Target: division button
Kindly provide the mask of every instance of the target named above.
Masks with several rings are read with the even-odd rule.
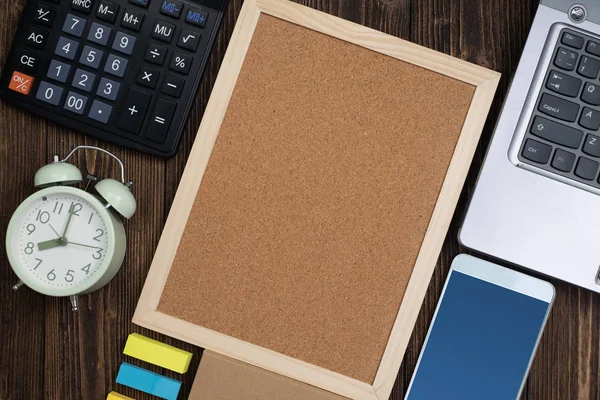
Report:
[[[135,134],[139,134],[150,102],[152,97],[150,94],[137,89],[129,89],[128,93],[127,93],[125,102],[123,104],[118,122],[118,127],[128,132]]]
[[[42,81],[38,89],[36,97],[39,100],[53,105],[58,106],[60,102],[62,96],[63,90],[62,88],[44,81]]]
[[[551,142],[573,148],[578,148],[583,137],[583,131],[569,127],[542,117],[536,116],[530,130],[532,134]]]
[[[97,18],[108,22],[113,23],[116,19],[117,14],[120,7],[119,5],[107,0],[101,0],[96,13]]]
[[[94,100],[91,107],[90,111],[88,115],[91,119],[95,120],[104,124],[107,124],[109,120],[112,113],[113,107],[97,100]]]
[[[173,97],[179,98],[181,95],[185,81],[178,77],[171,75],[167,75],[164,80],[161,92]]]
[[[153,112],[150,117],[148,128],[146,132],[146,138],[158,143],[163,143],[167,135],[174,116],[177,105],[173,102],[160,98],[159,98],[156,104]]]
[[[544,164],[548,162],[552,149],[551,145],[544,144],[535,140],[528,138],[523,148],[522,155],[525,158],[529,160],[537,163]]]
[[[27,44],[32,47],[38,49],[44,49],[48,40],[49,32],[35,27],[30,27],[27,33],[26,40]]]
[[[34,81],[34,78],[28,75],[15,71],[14,71],[9,84],[9,89],[21,94],[25,95],[29,95]]]
[[[145,54],[145,60],[154,64],[163,65],[165,61],[168,49],[165,47],[151,43],[150,43]]]

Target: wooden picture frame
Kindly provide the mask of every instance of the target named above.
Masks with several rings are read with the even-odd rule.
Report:
[[[447,231],[500,78],[500,74],[466,62],[298,4],[282,0],[245,0],[241,12],[186,167],[133,319],[134,323],[252,365],[260,367],[352,399],[363,400],[387,400],[391,392]],[[262,13],[270,15],[325,34],[473,85],[476,89],[421,248],[374,381],[372,385],[228,336],[157,311],[164,288],[183,233],[221,126],[258,21]]]

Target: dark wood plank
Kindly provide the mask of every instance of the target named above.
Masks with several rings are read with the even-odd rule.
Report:
[[[80,311],[73,315],[66,300],[43,297],[27,289],[14,292],[9,287],[16,280],[4,255],[0,259],[0,353],[0,400],[57,399],[101,399],[112,389],[139,399],[152,398],[115,384],[118,367],[122,361],[133,361],[121,354],[128,333],[138,332],[193,352],[195,356],[189,372],[183,376],[136,361],[149,369],[183,381],[183,399],[189,391],[202,350],[193,346],[135,326],[130,321],[207,102],[243,1],[232,0],[229,5],[183,138],[178,154],[170,160],[162,160],[112,146],[67,130],[0,102],[0,191],[3,200],[0,206],[0,241],[5,241],[5,229],[14,209],[33,192],[33,174],[57,152],[62,155],[77,144],[98,144],[125,158],[128,177],[135,182],[134,192],[138,201],[138,213],[126,225],[129,245],[126,261],[120,273],[106,288],[81,298]],[[461,250],[456,237],[465,206],[478,172],[512,74],[516,68],[536,7],[536,0],[301,0],[303,4],[502,72],[503,77],[457,211],[432,280],[391,398],[395,400],[402,399],[409,382],[452,259]],[[539,400],[560,399],[600,399],[599,383],[600,379],[600,296],[553,280],[557,290],[557,300],[532,368],[523,399]],[[4,63],[25,0],[0,3],[0,49],[0,66]],[[116,173],[116,165],[103,156],[87,153],[76,158],[79,165],[101,177]]]

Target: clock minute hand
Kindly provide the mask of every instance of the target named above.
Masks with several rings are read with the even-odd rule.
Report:
[[[66,238],[66,234],[70,225],[72,219],[74,208],[74,204],[72,204],[69,210],[69,215],[63,232],[62,237],[62,238]]]

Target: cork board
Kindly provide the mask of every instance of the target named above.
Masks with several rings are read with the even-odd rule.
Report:
[[[499,74],[284,0],[247,1],[244,5],[173,206],[133,321],[243,361],[353,399],[388,398],[451,218],[500,75]]]
[[[348,399],[325,391],[248,364],[243,363],[210,351],[204,351],[188,400],[308,400],[346,400]]]

